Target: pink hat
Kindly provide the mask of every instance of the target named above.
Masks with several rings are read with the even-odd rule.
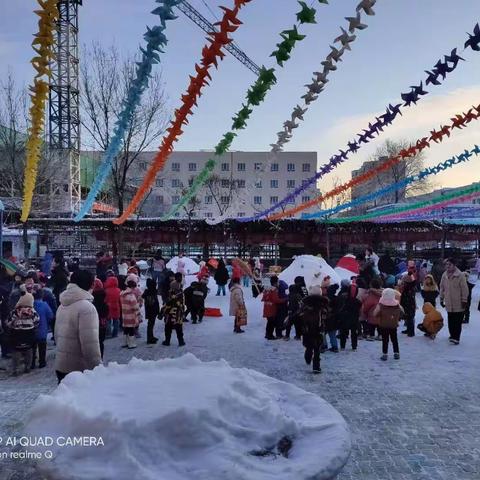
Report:
[[[138,284],[139,280],[138,276],[132,273],[131,273],[127,276],[126,281],[127,285],[130,281],[136,282],[134,283]]]
[[[388,288],[387,288],[383,290],[381,298],[379,301],[380,304],[386,306],[397,306],[400,304],[399,303],[396,297],[396,293],[394,289]]]

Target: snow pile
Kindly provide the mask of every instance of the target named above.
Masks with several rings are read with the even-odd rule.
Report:
[[[32,409],[27,425],[27,434],[31,436],[74,437],[102,437],[103,447],[48,447],[53,453],[53,460],[38,463],[38,469],[50,479],[183,480],[234,480],[332,479],[342,469],[350,453],[350,435],[344,420],[337,411],[318,396],[252,370],[232,368],[225,360],[203,363],[190,353],[180,358],[155,361],[132,360],[128,365],[111,364],[85,373],[71,373],[52,394],[40,396]]]
[[[197,274],[200,270],[199,266],[193,259],[184,256],[181,260],[185,263],[185,273],[188,275]],[[179,257],[175,256],[169,260],[169,261],[166,265],[167,268],[171,270],[175,273],[177,272]]]
[[[329,266],[325,259],[316,256],[308,255],[295,256],[293,261],[279,276],[280,279],[285,281],[289,285],[294,284],[294,278],[298,276],[303,276],[308,287],[315,285],[320,285],[326,276],[331,276],[331,284],[340,283],[340,278],[333,268]]]
[[[360,266],[354,254],[348,254],[343,257],[337,262],[337,266],[335,267],[335,271],[342,280],[346,279],[350,280],[352,276],[357,276],[360,270]]]

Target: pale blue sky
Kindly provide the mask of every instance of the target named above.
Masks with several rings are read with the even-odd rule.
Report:
[[[399,99],[399,94],[425,77],[423,71],[432,67],[440,57],[455,47],[463,47],[467,34],[480,19],[480,0],[377,0],[375,16],[365,18],[370,28],[358,33],[359,37],[337,71],[332,74],[326,90],[312,107],[287,149],[292,150],[313,150],[319,152],[319,162],[323,163],[375,114],[383,110],[386,103]],[[299,43],[292,59],[278,75],[278,83],[264,104],[254,112],[248,128],[239,135],[232,147],[237,150],[266,150],[299,100],[312,72],[320,69],[320,63],[328,53],[332,40],[340,33],[339,26],[345,26],[344,16],[353,16],[358,0],[330,0],[330,6],[318,6],[318,24],[302,27],[308,38]],[[423,101],[395,126],[337,172],[343,178],[348,178],[350,170],[357,167],[386,138],[393,138],[425,136],[429,130],[447,121],[455,111],[463,111],[471,104],[480,104],[480,53],[467,50],[466,59],[441,87],[435,87],[428,101]],[[228,55],[213,75],[213,81],[199,101],[199,106],[176,149],[183,150],[211,149],[229,127],[232,115],[241,105],[247,88],[254,81],[254,74]],[[96,40],[106,44],[116,43],[126,52],[133,52],[137,49],[146,25],[155,26],[157,18],[149,13],[156,4],[151,0],[85,0],[80,12],[80,42],[87,43]],[[278,40],[279,31],[292,26],[298,6],[296,0],[253,0],[241,10],[240,17],[244,23],[234,35],[234,39],[257,64],[273,65],[272,59],[268,57]],[[0,78],[11,68],[20,81],[30,83],[32,72],[29,63],[32,53],[30,44],[37,20],[31,11],[37,6],[33,0],[0,0],[2,14],[0,18]],[[180,12],[178,20],[168,23],[167,35],[170,40],[161,65],[171,106],[177,107],[180,94],[184,91],[194,63],[198,61],[204,40],[204,33]],[[480,123],[456,135],[450,142],[431,150],[428,160],[432,164],[443,160],[480,140]],[[442,184],[470,183],[472,166],[457,169],[455,175],[440,176]],[[231,6],[232,0],[205,0],[217,15],[222,15],[217,5]],[[209,20],[214,20],[202,0],[190,0]]]

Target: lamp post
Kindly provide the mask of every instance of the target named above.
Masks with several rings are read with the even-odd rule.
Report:
[[[3,220],[4,206],[1,200],[0,201],[0,258],[3,258]]]

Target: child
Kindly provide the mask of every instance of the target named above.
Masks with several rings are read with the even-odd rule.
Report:
[[[326,319],[329,311],[328,298],[321,296],[321,287],[312,287],[308,296],[304,299],[299,313],[303,327],[303,344],[305,348],[304,358],[308,366],[313,361],[313,373],[317,374],[321,373],[320,362],[320,351],[323,344],[323,336]]]
[[[432,304],[427,301],[423,306],[423,312],[425,315],[423,322],[416,327],[426,335],[433,340],[435,339],[437,334],[443,327],[443,318],[440,312],[438,312]]]
[[[375,278],[370,282],[370,288],[363,302],[362,309],[363,313],[367,320],[368,336],[367,340],[371,341],[375,341],[375,330],[378,329],[378,323],[377,319],[374,314],[375,308],[379,302],[382,294],[381,283],[379,279]],[[380,335],[376,338],[380,340]]]
[[[183,324],[185,312],[184,295],[183,296],[182,283],[183,277],[182,273],[176,272],[170,285],[168,298],[167,302],[163,308],[162,313],[165,323],[165,339],[161,344],[165,346],[170,346],[171,336],[174,329],[176,332],[179,346],[185,346],[183,334]]]
[[[415,334],[415,323],[416,301],[416,278],[414,273],[409,268],[409,273],[402,278],[401,289],[401,298],[400,303],[405,313],[405,325],[406,327],[402,334],[407,334],[408,337],[413,337]]]
[[[350,282],[347,280],[342,280],[341,285],[341,289],[337,299],[335,315],[336,315],[340,331],[340,346],[341,350],[344,350],[346,345],[346,341],[349,335],[351,336],[352,350],[356,352],[358,341],[359,319],[361,304],[361,302],[356,299],[355,291],[352,291]]]
[[[147,278],[146,283],[146,288],[142,295],[144,301],[145,309],[145,316],[147,320],[147,345],[155,344],[159,341],[154,335],[154,328],[156,319],[160,312],[160,307],[158,297],[157,283],[155,279]]]
[[[243,292],[240,283],[240,278],[235,276],[232,280],[232,285],[230,291],[230,308],[229,312],[230,316],[234,316],[234,333],[245,333],[240,327],[247,325],[247,312],[244,300]]]
[[[112,338],[118,337],[121,313],[120,300],[120,295],[121,291],[117,277],[108,277],[104,285],[105,291],[105,303],[107,304],[109,312],[108,317],[107,335],[110,334]],[[124,282],[125,285],[126,276]]]
[[[124,336],[124,344],[121,348],[127,348],[131,349],[136,348],[135,333],[136,328],[138,328],[140,315],[140,308],[136,293],[137,285],[137,279],[136,275],[129,274],[126,279],[126,289],[121,292],[120,296],[123,324],[122,324]]]
[[[196,324],[198,319],[199,324],[203,321],[203,317],[205,309],[205,299],[208,293],[207,283],[209,278],[202,278],[201,282],[195,281],[191,283],[190,287],[186,288],[184,292],[185,302],[187,309],[191,314],[192,323]]]
[[[46,365],[47,337],[50,324],[53,321],[54,315],[49,305],[44,300],[44,292],[39,284],[35,284],[33,292],[34,300],[34,308],[39,317],[39,324],[36,333],[36,341],[32,349],[32,359],[31,368],[35,369],[36,353],[38,349],[39,364],[39,368],[44,368]]]
[[[34,309],[34,300],[33,295],[23,290],[21,295],[15,306],[13,311],[7,323],[10,333],[10,340],[12,348],[12,375],[16,377],[19,373],[20,364],[23,359],[24,365],[24,372],[29,373],[31,368],[33,353],[33,347],[36,337],[36,329],[39,324],[39,318]]]
[[[106,302],[106,295],[105,291],[103,287],[103,282],[99,278],[95,278],[92,294],[93,296],[93,304],[95,307],[98,315],[99,321],[99,337],[100,351],[102,360],[103,360],[104,348],[104,341],[106,337],[107,327],[108,322],[109,312],[108,306]]]
[[[274,274],[270,279],[270,288],[265,290],[262,297],[262,302],[264,303],[263,310],[263,317],[267,319],[265,338],[268,340],[274,340],[278,338],[274,336],[274,333],[276,326],[278,307],[279,304],[285,301],[279,298],[278,289],[278,277]]]
[[[300,341],[302,333],[302,327],[300,321],[300,316],[298,315],[301,305],[302,300],[308,296],[308,292],[306,288],[304,277],[298,275],[294,280],[294,284],[289,287],[288,306],[289,313],[288,317],[288,321],[286,329],[286,333],[284,339],[288,341],[290,337],[291,329],[292,325],[295,325],[295,339]]]
[[[327,335],[324,336],[324,340],[322,352],[328,350],[334,353],[338,353],[339,349],[338,350],[337,331],[339,328],[338,320],[335,314],[338,297],[336,295],[338,288],[338,284],[336,284],[327,286],[327,292],[326,297],[328,300],[328,311],[326,315],[325,322],[325,330]],[[328,349],[327,334],[330,341],[330,349]],[[323,286],[322,288],[322,295],[323,293]]]
[[[426,275],[424,279],[421,291],[422,298],[424,299],[424,303],[430,303],[434,308],[436,305],[436,300],[439,295],[439,289],[432,275]]]
[[[360,277],[357,277],[356,284],[358,292],[356,297],[360,302],[363,307],[363,304],[368,295],[368,291],[367,286],[364,279]],[[360,325],[359,328],[359,332],[360,338],[367,339],[369,335],[368,324],[367,318],[362,308],[360,310],[359,321]]]
[[[388,360],[388,345],[389,341],[391,339],[394,353],[394,357],[397,361],[400,358],[397,331],[400,318],[403,314],[403,310],[398,301],[394,290],[386,287],[383,291],[378,304],[375,308],[374,315],[377,319],[378,324],[382,335],[382,353],[381,360],[384,361]]]

